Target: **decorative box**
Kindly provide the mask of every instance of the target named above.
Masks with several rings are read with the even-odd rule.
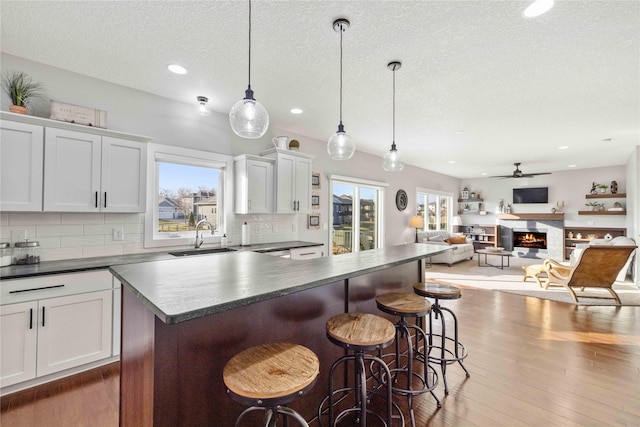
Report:
[[[50,105],[51,119],[61,121],[83,125],[105,128],[107,127],[107,112],[102,110],[79,106],[51,100]]]

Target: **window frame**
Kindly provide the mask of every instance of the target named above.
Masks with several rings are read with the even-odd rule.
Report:
[[[452,221],[454,215],[453,211],[454,203],[454,193],[438,190],[416,187],[416,201],[415,214],[418,215],[418,205],[417,201],[419,196],[431,196],[446,197],[448,202],[449,206],[447,210],[447,227],[449,232],[453,232],[453,228]],[[424,225],[422,231],[429,231],[428,227],[427,206],[425,202],[425,207],[424,211],[423,220]],[[437,219],[441,218],[438,214]]]
[[[214,243],[219,242],[222,236],[226,231],[227,219],[232,216],[233,193],[233,157],[217,153],[160,144],[149,143],[147,153],[147,183],[152,185],[147,185],[147,205],[145,214],[144,243],[145,248],[176,246],[194,244],[196,235],[188,236],[183,232],[180,237],[170,237],[157,232],[158,216],[158,199],[159,189],[158,162],[169,163],[174,163],[186,165],[220,169],[219,187],[217,192],[222,193],[222,197],[218,194],[218,205],[219,225],[213,238],[208,239],[206,243]]]
[[[378,191],[378,206],[377,213],[378,219],[376,232],[378,236],[376,248],[383,248],[385,239],[384,237],[385,195],[385,191],[389,184],[385,182],[364,179],[333,174],[328,176],[329,180],[328,191],[328,200],[330,200],[331,211],[330,220],[332,229],[329,236],[329,244],[331,249],[332,241],[333,223],[332,219],[334,207],[333,202],[333,187],[335,183],[355,186],[356,187],[354,204],[359,208],[354,208],[352,214],[353,236],[359,236],[360,226],[360,199],[361,187],[372,188]],[[354,243],[352,252],[360,252],[360,246]],[[328,251],[329,256],[334,256],[333,251]]]

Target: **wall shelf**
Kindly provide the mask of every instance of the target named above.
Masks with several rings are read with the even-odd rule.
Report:
[[[599,211],[578,211],[578,215],[626,215],[626,210],[620,211],[605,211],[601,210]]]
[[[622,228],[610,228],[588,227],[568,227],[563,227],[563,235],[564,257],[565,260],[569,260],[571,252],[575,249],[575,244],[587,244],[592,239],[585,236],[591,235],[596,236],[594,238],[602,239],[607,233],[614,237],[621,236],[626,236],[626,229]],[[580,238],[576,237],[578,233],[582,234]],[[568,233],[572,233],[572,237],[568,237]]]
[[[618,193],[614,194],[606,193],[600,193],[598,194],[589,194],[585,195],[586,199],[590,199],[609,198],[626,198],[626,193]]]
[[[516,214],[513,213],[509,214],[499,214],[498,218],[502,220],[553,220],[560,221],[564,220],[564,213],[528,213]]]

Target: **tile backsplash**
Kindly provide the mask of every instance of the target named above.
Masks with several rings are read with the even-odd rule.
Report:
[[[41,261],[54,261],[59,260],[123,255],[137,253],[165,251],[169,248],[144,248],[144,228],[145,214],[141,213],[17,213],[0,213],[0,241],[13,243],[25,235],[27,239],[39,241],[40,247],[39,253]],[[297,240],[297,230],[298,222],[295,215],[235,215],[229,222],[228,231],[229,245],[239,245],[241,240],[241,225],[246,221],[250,226],[251,244],[293,240]],[[123,240],[113,240],[114,230],[122,231]]]

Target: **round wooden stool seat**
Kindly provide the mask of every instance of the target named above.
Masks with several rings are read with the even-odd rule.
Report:
[[[244,398],[261,400],[270,399],[280,399],[283,403],[287,396],[297,397],[303,391],[314,384],[319,372],[319,361],[314,352],[303,346],[290,343],[270,343],[250,348],[236,355],[224,366],[223,379],[228,390]]]
[[[375,298],[378,308],[382,311],[391,314],[401,316],[422,317],[429,313],[431,309],[431,304],[424,298],[414,293],[400,293],[392,292],[379,295]]]
[[[449,300],[461,298],[461,292],[459,288],[449,284],[440,282],[427,281],[425,282],[421,282],[414,284],[414,292],[422,297],[438,299]]]
[[[326,322],[326,329],[327,335],[333,342],[346,348],[359,347],[365,349],[374,349],[387,347],[394,341],[395,333],[395,326],[388,320],[374,314],[352,312],[354,313],[345,313],[333,316]]]

